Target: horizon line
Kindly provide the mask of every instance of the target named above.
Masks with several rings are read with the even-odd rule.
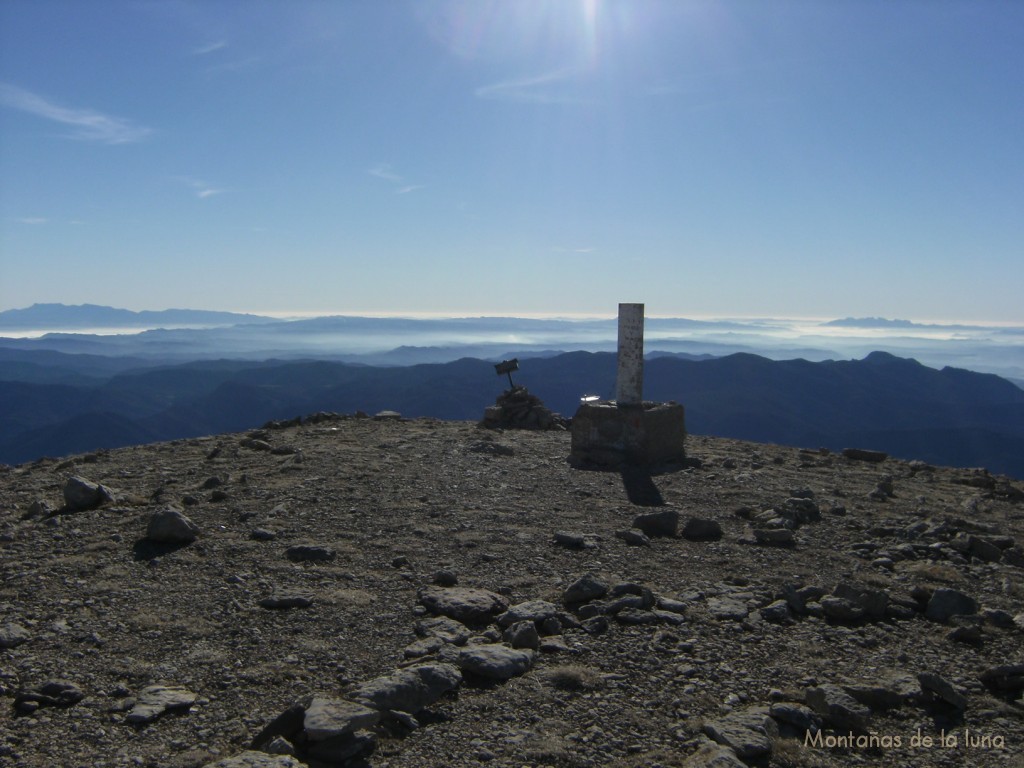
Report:
[[[477,318],[582,321],[616,320],[617,312],[514,312],[463,311],[339,310],[293,310],[201,309],[178,306],[155,309],[134,309],[85,302],[78,304],[64,304],[60,302],[35,302],[27,307],[12,307],[0,309],[0,313],[28,309],[37,305],[57,305],[69,307],[92,307],[124,310],[137,313],[174,311],[215,312],[263,317],[279,320],[300,320],[335,317],[354,317],[380,319],[472,319]],[[790,315],[695,313],[684,314],[645,312],[644,319],[661,320],[695,320],[707,322],[772,323],[808,323],[819,324],[842,320],[878,320],[891,323],[908,322],[918,326],[961,326],[981,328],[1024,328],[1024,321],[994,320],[967,320],[943,318],[888,317],[875,315]],[[899,325],[888,330],[899,331]]]

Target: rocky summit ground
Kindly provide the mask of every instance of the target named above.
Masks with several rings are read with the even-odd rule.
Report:
[[[476,766],[991,766],[1024,765],[1024,493],[1020,485],[979,470],[945,469],[863,453],[840,454],[689,436],[689,465],[656,474],[587,471],[570,467],[567,431],[482,430],[472,423],[322,416],[242,435],[222,435],[0,468],[0,764],[16,766]]]

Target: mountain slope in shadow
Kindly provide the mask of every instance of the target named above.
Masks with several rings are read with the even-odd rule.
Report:
[[[681,402],[686,408],[688,429],[691,433],[833,450],[856,445],[946,465],[978,466],[1024,478],[1024,391],[998,376],[951,368],[932,369],[912,360],[877,351],[858,361],[773,361],[750,353],[697,361],[668,356],[651,357],[645,365],[644,397],[651,400]],[[467,358],[452,362],[401,367],[378,367],[323,361],[284,362],[208,361],[119,373],[97,385],[93,380],[79,386],[0,381],[0,462],[17,463],[48,455],[253,428],[266,421],[322,411],[341,412],[395,410],[407,415],[476,421],[506,385],[490,362]],[[613,397],[616,368],[615,354],[576,352],[525,361],[515,377],[554,410],[570,416],[584,393]]]

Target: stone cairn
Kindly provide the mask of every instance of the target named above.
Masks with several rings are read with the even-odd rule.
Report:
[[[513,386],[510,390],[506,390],[496,398],[495,404],[486,408],[480,426],[492,429],[500,429],[566,430],[570,421],[547,408],[539,397],[531,394],[524,386]]]

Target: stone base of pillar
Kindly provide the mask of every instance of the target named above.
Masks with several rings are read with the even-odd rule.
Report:
[[[581,405],[572,419],[570,464],[575,467],[591,467],[613,469],[633,465],[649,467],[685,463],[685,414],[683,406],[672,402],[666,403],[645,402],[637,405],[621,406],[612,401],[600,401]]]

